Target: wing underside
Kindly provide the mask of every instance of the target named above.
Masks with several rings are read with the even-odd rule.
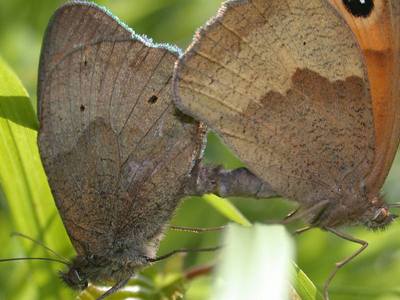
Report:
[[[42,51],[38,86],[39,114],[41,125],[39,140],[40,152],[53,194],[64,223],[78,254],[87,253],[100,253],[117,242],[146,241],[158,234],[178,203],[185,179],[200,148],[197,123],[184,123],[176,116],[171,94],[171,77],[176,55],[164,47],[152,47],[144,39],[133,34],[103,10],[94,5],[74,3],[63,7],[57,11],[47,31]]]
[[[224,4],[218,15],[196,34],[195,40],[180,60],[175,70],[174,86],[177,105],[185,112],[203,121],[221,135],[224,141],[230,146],[255,174],[267,181],[277,193],[310,206],[326,198],[336,197],[341,190],[351,191],[354,183],[361,183],[372,168],[375,143],[371,101],[365,65],[356,41],[350,29],[326,1],[316,0],[307,1],[297,0],[292,1],[234,0]]]

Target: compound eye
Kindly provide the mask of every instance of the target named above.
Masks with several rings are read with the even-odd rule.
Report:
[[[88,281],[84,281],[83,280],[81,289],[83,290],[87,288],[88,286]]]
[[[85,289],[88,285],[88,281],[81,277],[78,271],[78,270],[75,269],[74,271],[74,275],[76,276],[77,281],[77,285],[79,285],[81,289]]]
[[[376,222],[377,223],[382,223],[386,220],[389,215],[389,212],[387,208],[380,208],[376,213],[373,218],[372,221]]]
[[[77,271],[75,268],[74,273],[79,282],[83,281],[82,280],[80,276],[78,271]]]

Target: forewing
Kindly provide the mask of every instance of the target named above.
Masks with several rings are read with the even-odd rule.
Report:
[[[178,203],[186,176],[191,169],[193,158],[199,153],[202,139],[197,122],[183,122],[172,103],[171,80],[176,54],[162,46],[151,46],[149,41],[135,35],[104,10],[92,4],[77,2],[63,6],[55,14],[48,28],[43,46],[39,74],[40,79],[38,89],[40,128],[39,140],[40,152],[53,194],[64,223],[78,254],[101,254],[112,248],[118,248],[117,243],[131,247],[147,241],[158,234]]]
[[[400,74],[400,2],[393,0],[374,0],[372,9],[365,11],[365,15],[355,15],[350,12],[340,0],[329,0],[335,8],[336,7],[353,31],[361,48],[366,61],[371,88],[372,99],[376,140],[376,154],[373,169],[368,178],[368,187],[371,193],[375,194],[379,192],[390,169],[400,141],[400,88],[399,90]],[[364,4],[365,8],[370,5]]]
[[[193,43],[179,61],[175,70],[174,86],[177,105],[185,112],[205,122],[222,136],[226,143],[231,146],[253,172],[271,184],[272,188],[280,194],[308,205],[337,196],[344,190],[351,193],[354,183],[361,184],[371,169],[375,144],[371,102],[366,71],[361,53],[350,29],[326,1],[320,0],[267,1],[263,0],[233,0],[224,4],[216,17],[197,33]]]

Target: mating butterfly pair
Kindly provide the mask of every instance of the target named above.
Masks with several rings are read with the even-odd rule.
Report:
[[[78,255],[63,278],[72,286],[84,287],[88,280],[95,282],[110,279],[119,282],[104,297],[124,285],[136,269],[156,260],[155,254],[164,228],[187,188],[202,173],[200,164],[193,165],[201,159],[204,129],[198,121],[190,121],[175,109],[174,101],[183,112],[206,124],[220,135],[262,182],[247,172],[246,177],[256,181],[256,191],[270,185],[277,194],[298,202],[308,222],[363,245],[360,252],[368,245],[337,230],[337,226],[361,223],[373,228],[384,227],[394,219],[379,193],[394,157],[399,141],[398,101],[400,4],[394,1],[328,0],[295,1],[233,0],[225,3],[215,18],[197,32],[194,42],[178,60],[173,78],[173,66],[178,57],[178,50],[164,45],[155,45],[132,32],[103,9],[85,2],[73,2],[60,8],[50,22],[43,45],[39,75],[38,93],[41,128],[39,138],[40,152],[54,197],[72,242]]]

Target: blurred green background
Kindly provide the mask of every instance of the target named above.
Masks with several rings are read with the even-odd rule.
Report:
[[[0,257],[49,256],[46,252],[29,242],[10,236],[11,231],[19,231],[44,242],[57,252],[67,257],[72,257],[74,253],[51,198],[35,146],[35,124],[21,128],[3,118],[14,113],[6,113],[5,97],[0,97],[0,130],[10,130],[9,140],[0,134],[0,230]],[[330,298],[337,300],[377,299],[381,300],[400,299],[400,225],[396,223],[384,232],[369,232],[362,228],[352,228],[346,229],[357,237],[371,242],[369,248],[349,265],[339,272],[332,285]],[[48,21],[54,10],[64,1],[36,0],[0,0],[0,56],[16,73],[31,96],[30,100],[36,109],[36,86],[38,61],[42,37]],[[114,0],[96,2],[105,6],[137,32],[145,34],[160,42],[174,43],[184,49],[189,43],[195,30],[216,12],[222,0]],[[63,266],[41,262],[15,262],[0,264],[0,300],[29,299],[73,299],[76,294],[67,289],[58,279],[57,272]],[[140,292],[148,299],[163,299],[162,295],[172,294],[179,299],[180,287],[187,289],[186,299],[206,299],[211,279],[206,275],[181,284],[179,277],[196,266],[206,266],[215,262],[215,254],[192,255],[178,256],[147,269],[139,280]],[[358,247],[317,229],[297,237],[298,265],[320,288],[335,263],[350,254]],[[207,227],[224,224],[228,221],[199,198],[188,198],[182,205],[172,223],[178,225]],[[246,199],[233,199],[234,203],[251,222],[282,218],[294,205],[279,199],[260,200]],[[199,235],[187,233],[169,232],[163,242],[159,254],[182,247],[198,247],[218,244],[219,233],[210,233]],[[210,135],[206,155],[208,161],[222,164],[228,168],[235,168],[241,165],[219,141],[214,135]],[[386,198],[392,202],[398,201],[400,193],[400,166],[398,158],[384,189]],[[21,96],[22,105],[27,105],[28,97]],[[150,294],[151,289],[160,291],[160,295]],[[89,295],[82,295],[81,299],[91,299]],[[302,225],[293,223],[291,230]],[[18,169],[16,161],[25,167]],[[16,151],[6,153],[11,148]],[[0,76],[0,89],[2,84]]]

